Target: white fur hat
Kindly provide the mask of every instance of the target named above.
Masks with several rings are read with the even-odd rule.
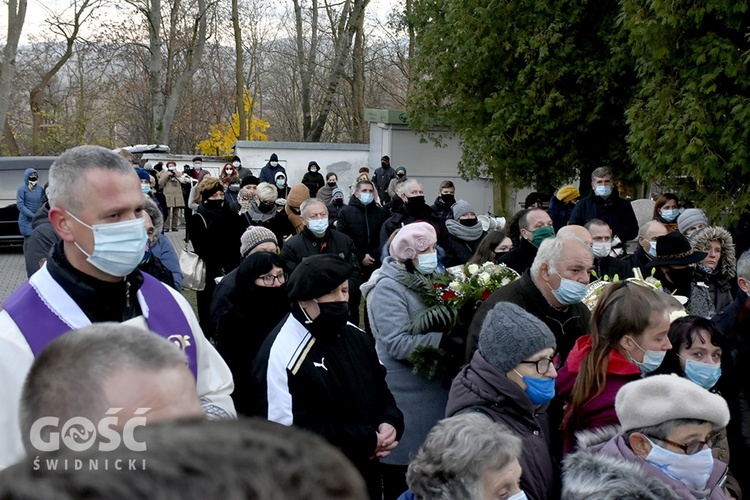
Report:
[[[728,406],[724,398],[716,394],[711,393],[688,379],[673,375],[656,375],[628,383],[618,391],[615,401],[615,409],[624,431],[657,425],[674,419],[695,419],[710,422],[715,430],[726,427],[730,418]]]

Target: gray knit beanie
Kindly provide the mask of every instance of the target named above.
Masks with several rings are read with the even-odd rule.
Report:
[[[708,221],[706,216],[702,210],[694,208],[684,210],[686,211],[679,215],[677,220],[678,230],[685,235],[685,231],[701,223],[708,227]]]
[[[499,302],[489,311],[482,324],[479,337],[479,351],[486,361],[503,373],[509,372],[522,361],[545,349],[551,348],[556,349],[556,341],[552,332],[540,319],[514,304],[507,302]]]
[[[469,203],[464,200],[457,200],[452,206],[453,217],[456,221],[462,216],[470,212],[475,213],[474,209]]]

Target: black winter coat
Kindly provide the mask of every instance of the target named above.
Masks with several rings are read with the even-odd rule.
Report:
[[[567,225],[575,205],[574,203],[565,203],[559,200],[556,196],[552,196],[547,211],[553,223],[553,226],[556,233],[563,227]]]
[[[390,181],[396,177],[395,169],[390,166],[386,169],[381,166],[375,170],[372,180],[377,190],[379,199],[382,204],[389,202],[391,198],[387,191]]]
[[[27,273],[28,278],[41,268],[40,262],[48,257],[53,246],[61,239],[54,229],[48,217],[49,211],[49,204],[44,202],[36,213],[32,220],[32,233],[25,245],[24,250],[24,255]]]
[[[206,265],[206,278],[211,279],[226,274],[239,265],[240,259],[240,238],[244,229],[237,213],[231,211],[228,204],[224,203],[221,209],[217,210],[207,208],[204,202],[199,205],[197,213],[193,214],[191,220],[190,239],[196,252]]]
[[[377,445],[377,428],[382,423],[388,423],[396,429],[398,440],[404,432],[403,415],[385,381],[386,369],[378,359],[373,343],[363,331],[350,325],[344,326],[340,332],[331,332],[322,337],[313,335],[304,327],[302,314],[296,310],[268,336],[253,364],[251,373],[254,414],[288,425],[292,424],[317,434],[342,451],[362,473],[366,480],[378,482],[374,489],[379,489],[378,459],[371,460]],[[274,387],[268,386],[268,375],[273,376]]]
[[[226,362],[232,374],[235,386],[232,398],[239,414],[250,415],[251,398],[250,387],[250,368],[255,357],[264,341],[289,312],[290,308],[286,295],[286,287],[265,288],[257,287],[249,277],[244,276],[242,264],[222,279],[215,289],[211,305],[211,321],[215,330],[216,349]]]
[[[559,468],[552,456],[549,418],[546,413],[547,404],[536,408],[523,390],[483,358],[477,351],[468,365],[463,368],[453,381],[446,410],[446,417],[469,412],[478,412],[488,416],[495,422],[501,422],[523,441],[522,452],[519,462],[523,470],[520,487],[530,500],[559,499]]]
[[[338,254],[348,261],[354,266],[355,270],[350,279],[350,286],[358,289],[362,282],[362,276],[353,241],[346,235],[336,230],[328,229],[323,238],[319,238],[306,227],[302,231],[291,238],[285,243],[280,256],[285,262],[290,273],[294,271],[297,265],[302,262],[303,258],[320,254]]]
[[[630,202],[619,197],[617,193],[613,192],[606,201],[592,192],[589,196],[585,197],[577,203],[571,214],[569,223],[583,226],[590,220],[596,218],[603,220],[608,223],[614,236],[618,236],[623,243],[636,238],[638,234],[638,223]]]
[[[430,206],[425,204],[415,213],[409,209],[407,204],[400,203],[392,209],[392,214],[384,223],[381,229],[380,240],[381,246],[385,245],[393,231],[410,223],[418,221],[422,221],[430,223],[436,230],[439,244],[445,236],[445,227],[443,221],[435,217]]]
[[[309,171],[303,176],[301,183],[306,186],[309,190],[311,198],[315,198],[319,189],[325,185],[325,181],[323,176],[318,172],[313,173]]]
[[[520,244],[504,255],[499,260],[499,262],[504,264],[520,274],[522,274],[530,268],[536,256],[538,249],[533,243],[524,238],[520,238]]]
[[[614,257],[608,256],[607,257],[594,259],[593,269],[596,273],[596,276],[591,279],[592,282],[597,279],[601,279],[606,276],[609,276],[610,280],[616,275],[621,279],[633,277],[632,269],[626,261]]]
[[[621,257],[620,260],[624,263],[625,267],[631,270],[636,267],[639,268],[644,278],[651,276],[651,268],[647,268],[646,265],[652,260],[640,244],[637,243],[635,253]]]
[[[387,217],[386,210],[372,202],[367,205],[362,204],[358,198],[353,196],[347,205],[341,208],[338,218],[337,230],[351,238],[354,244],[358,261],[361,262],[365,255],[368,254],[379,263],[381,259],[380,231]]]
[[[449,267],[466,264],[474,254],[487,233],[483,231],[480,237],[473,241],[466,241],[455,236],[449,232],[444,239],[442,244],[445,254],[444,263],[445,267]]]
[[[444,221],[452,216],[452,210],[450,206],[447,206],[439,195],[431,207],[435,216]]]

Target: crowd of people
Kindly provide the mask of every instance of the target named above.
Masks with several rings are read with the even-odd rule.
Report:
[[[143,415],[158,424],[143,431],[156,444],[143,458],[154,461],[155,469],[133,473],[131,488],[192,487],[192,478],[218,465],[227,491],[246,491],[243,466],[253,468],[254,491],[285,491],[308,478],[310,498],[430,499],[741,499],[750,460],[750,379],[743,372],[750,355],[746,332],[750,319],[750,252],[735,247],[732,230],[712,225],[703,212],[670,192],[659,195],[651,218],[639,225],[630,202],[621,197],[611,169],[595,169],[586,198],[573,185],[561,186],[549,202],[534,192],[502,230],[484,227],[470,202],[459,198],[451,181],[441,183],[433,205],[427,203],[422,183],[384,156],[372,176],[363,166],[352,188],[338,186],[338,176],[311,160],[299,184],[292,181],[274,153],[257,177],[235,157],[216,178],[201,168],[201,157],[180,174],[172,161],[152,174],[104,147],[82,146],[66,151],[51,167],[48,189],[38,193],[31,170],[18,194],[39,206],[23,212],[30,279],[4,302],[0,318],[0,468],[0,496],[52,488],[74,495],[86,483],[92,492],[129,491],[123,475],[114,472],[98,483],[88,474],[34,467],[34,458],[132,457],[122,446],[78,455],[75,447],[53,447],[53,425],[39,426],[40,419],[136,419]],[[491,263],[518,277],[482,297],[461,327],[436,318],[418,332],[413,321],[429,312],[431,303],[419,283],[432,290],[437,278]],[[187,237],[206,266],[206,287],[197,293],[197,315],[179,291],[182,278],[176,253],[163,233],[179,228],[187,224]],[[277,458],[298,472],[275,473],[247,450]],[[257,419],[308,430],[323,439],[310,441]],[[431,355],[439,369],[428,375],[418,368]],[[163,464],[171,452],[183,466],[179,473]],[[200,448],[185,442],[191,431],[216,437],[196,440]],[[214,459],[193,466],[184,450]],[[240,421],[200,425],[196,417]],[[299,451],[301,441],[317,448]],[[231,444],[230,430],[242,444]]]

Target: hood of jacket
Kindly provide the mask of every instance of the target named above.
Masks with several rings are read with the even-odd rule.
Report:
[[[38,178],[38,173],[36,169],[32,168],[27,168],[24,173],[24,184],[28,184],[29,180],[29,178],[32,174],[36,174]]]
[[[396,280],[397,273],[404,269],[393,257],[389,256],[383,260],[381,267],[374,271],[369,280],[361,285],[360,289],[365,299],[381,279],[388,278]]]
[[[715,240],[720,243],[722,252],[717,268],[721,275],[730,280],[734,278],[736,274],[736,267],[735,269],[736,257],[735,246],[731,234],[723,227],[707,227],[692,234],[689,239],[693,250],[703,252],[710,242]]]
[[[616,436],[618,432],[617,427],[608,427],[592,431],[582,431],[577,434],[579,448],[577,452],[567,455],[563,461],[562,488],[562,498],[569,500],[602,500],[616,498],[635,498],[643,500],[679,500],[683,498],[665,483],[644,473],[642,466],[637,462],[627,460],[620,456],[615,456],[598,451],[602,446]]]

